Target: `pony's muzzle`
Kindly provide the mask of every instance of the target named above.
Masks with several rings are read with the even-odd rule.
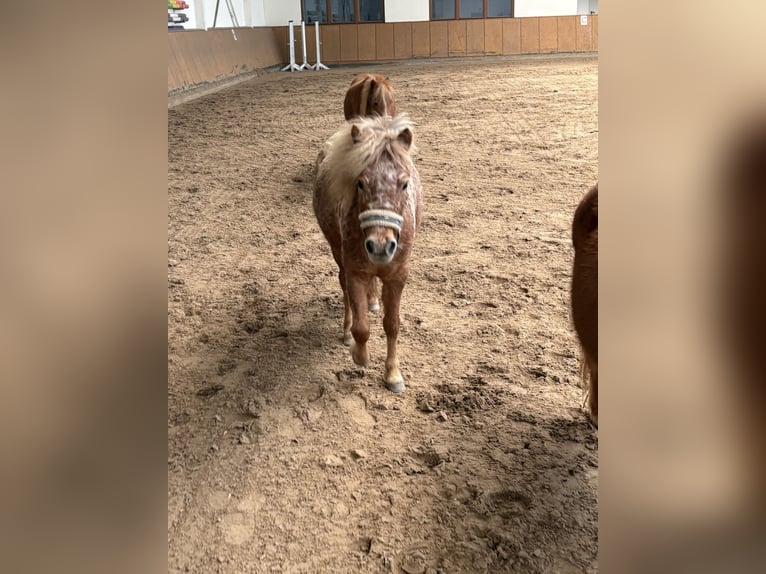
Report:
[[[378,264],[384,264],[390,262],[396,252],[399,243],[388,228],[380,233],[372,233],[366,238],[364,243],[366,252],[371,262]]]
[[[362,230],[366,232],[366,238],[364,243],[366,252],[370,261],[375,264],[387,264],[392,260],[397,250],[403,217],[397,213],[386,210],[368,210],[363,212],[359,216]]]
[[[368,237],[364,242],[364,249],[367,253],[367,255],[373,263],[388,263],[394,256],[396,249],[399,245],[395,238],[391,237],[386,237],[382,239],[375,237]]]

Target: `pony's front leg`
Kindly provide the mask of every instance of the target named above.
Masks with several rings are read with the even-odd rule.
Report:
[[[351,344],[352,340],[351,326],[352,322],[352,313],[346,282],[345,271],[341,268],[339,274],[339,278],[342,290],[344,303],[343,335],[343,343],[347,346]]]
[[[404,286],[404,281],[383,282],[382,296],[384,309],[383,325],[387,338],[387,354],[385,364],[385,380],[386,386],[391,392],[399,393],[405,391],[405,384],[399,368],[399,364],[397,356],[397,341],[400,323],[399,311],[402,291]]]
[[[369,333],[367,290],[368,282],[367,278],[355,276],[348,274],[346,280],[346,290],[352,316],[351,331],[354,340],[351,346],[351,354],[355,363],[362,366],[367,366],[369,360],[369,356],[367,348],[367,342],[369,338]]]

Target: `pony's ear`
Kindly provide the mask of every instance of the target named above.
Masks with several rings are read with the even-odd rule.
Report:
[[[409,150],[412,144],[413,140],[413,131],[409,128],[405,128],[401,131],[400,131],[396,139],[404,146],[405,150]]]
[[[361,127],[356,123],[351,124],[351,130],[350,132],[353,144],[355,145],[368,140],[373,136],[373,131],[368,127]]]

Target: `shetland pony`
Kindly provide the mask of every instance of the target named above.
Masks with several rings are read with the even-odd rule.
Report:
[[[583,371],[583,380],[589,375],[588,394],[588,408],[594,423],[598,424],[598,184],[584,195],[575,211],[572,228],[573,245],[575,250],[571,288],[571,307],[574,326],[584,354]]]
[[[397,359],[397,340],[400,322],[399,313],[401,294],[407,279],[415,236],[422,219],[423,204],[420,177],[412,161],[414,135],[412,122],[406,116],[386,117],[376,115],[368,118],[358,118],[346,124],[325,143],[319,154],[313,196],[313,208],[320,227],[330,246],[339,270],[339,278],[344,300],[343,341],[351,346],[351,354],[354,362],[365,367],[369,361],[367,343],[369,338],[368,299],[376,276],[382,282],[383,324],[387,339],[387,351],[385,365],[385,384],[392,392],[403,392],[405,387]]]
[[[387,116],[395,116],[397,111],[393,89],[389,78],[378,74],[360,74],[353,79],[350,87],[347,91],[344,102],[344,113],[347,121],[357,117],[366,117],[374,115]],[[373,280],[370,286],[368,296],[368,306],[370,313],[379,311],[377,280]]]
[[[344,103],[344,112],[346,120],[350,120],[356,117],[365,117],[377,114],[381,116],[394,116],[397,112],[393,88],[388,77],[377,74],[360,74],[353,79],[351,85],[346,93]]]

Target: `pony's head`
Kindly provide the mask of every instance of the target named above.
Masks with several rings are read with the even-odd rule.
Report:
[[[394,99],[393,87],[388,77],[378,75],[374,75],[370,81],[369,94],[369,100],[367,113],[370,115],[375,114],[382,116],[394,116],[396,113],[396,105]]]
[[[353,150],[366,159],[361,164],[361,170],[354,182],[359,221],[363,233],[364,247],[370,261],[378,266],[388,264],[394,257],[399,246],[404,221],[407,216],[414,219],[415,203],[411,180],[415,171],[410,156],[413,146],[412,122],[401,116],[393,118],[366,118],[352,123],[349,133]]]

